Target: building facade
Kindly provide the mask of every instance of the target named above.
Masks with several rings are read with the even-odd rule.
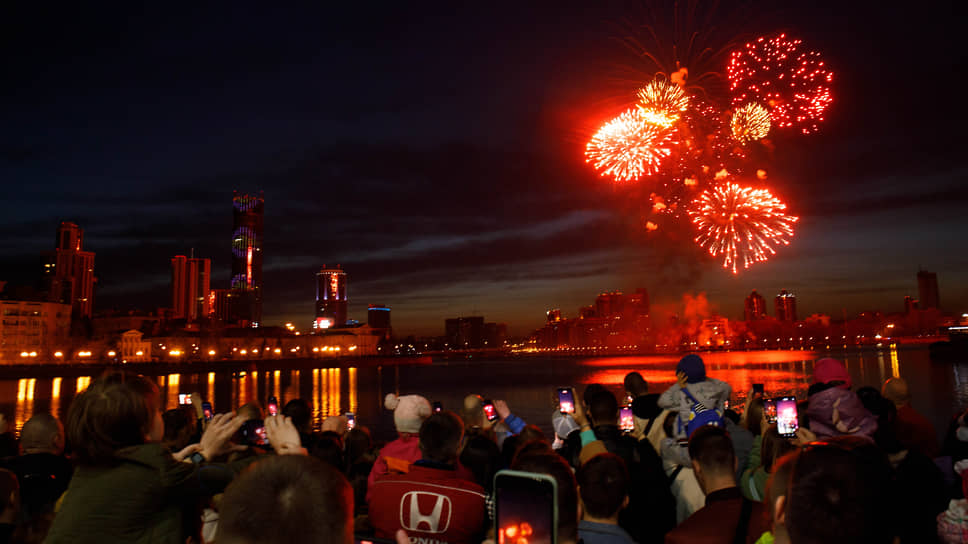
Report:
[[[782,321],[795,322],[797,319],[796,298],[794,294],[784,289],[775,297],[775,310],[777,320]]]
[[[58,226],[55,251],[45,265],[45,281],[48,293],[48,301],[56,303],[71,305],[71,314],[73,318],[90,318],[93,312],[94,290],[96,279],[94,275],[95,252],[83,251],[83,230],[76,224],[69,222],[63,222]]]
[[[936,273],[925,271],[919,271],[917,275],[919,296],[919,307],[923,310],[940,308],[940,302],[937,277]]]
[[[347,277],[345,271],[338,265],[334,268],[328,268],[324,266],[316,275],[316,296],[314,328],[323,329],[346,326],[347,321]]]
[[[372,328],[377,329],[391,329],[391,309],[384,305],[371,304],[368,306],[367,319],[367,325]]]
[[[30,301],[4,300],[0,302],[0,362],[6,364],[41,361],[49,362],[59,350],[67,351],[69,347],[69,338],[72,309],[71,305],[58,303]]]
[[[188,258],[182,255],[177,255],[171,259],[173,319],[184,319],[191,323],[209,317],[214,313],[214,304],[211,296],[210,281],[210,273],[211,265],[209,259],[195,258]]]
[[[233,199],[232,271],[230,287],[234,294],[231,300],[230,317],[227,321],[246,326],[258,327],[262,319],[263,293],[263,233],[264,199],[262,195],[257,196],[235,192]]]
[[[764,319],[767,317],[767,308],[765,298],[754,290],[745,300],[744,305],[744,315],[745,321],[750,321]]]

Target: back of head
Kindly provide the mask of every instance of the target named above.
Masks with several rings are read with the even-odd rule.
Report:
[[[763,435],[761,450],[761,454],[762,466],[767,473],[772,473],[775,462],[787,454],[797,449],[788,439],[780,436],[776,425],[772,425]]]
[[[525,443],[537,440],[540,441],[547,442],[546,438],[540,428],[535,425],[526,425],[519,434],[521,443]]]
[[[588,385],[584,390],[582,394],[582,400],[586,405],[590,405],[593,397],[598,393],[602,391],[608,391],[603,385],[597,383],[593,383]]]
[[[489,492],[493,486],[493,478],[501,463],[501,453],[496,443],[487,436],[476,434],[469,437],[460,455],[460,463],[474,474],[475,481]]]
[[[593,421],[596,425],[617,424],[619,408],[614,394],[607,390],[601,390],[592,395],[589,401],[589,412]]]
[[[325,462],[339,470],[344,470],[343,446],[338,435],[334,436],[335,433],[327,433],[319,437],[312,446],[310,453],[313,456]]]
[[[348,466],[361,461],[365,461],[374,462],[371,455],[372,449],[372,438],[368,429],[364,427],[355,427],[347,432],[344,438],[346,457],[346,462]]]
[[[731,439],[728,433],[722,428],[710,425],[706,425],[695,431],[689,438],[688,451],[691,459],[699,464],[704,473],[710,474],[723,475],[734,473],[736,459]]]
[[[763,398],[754,398],[750,403],[746,416],[746,428],[755,435],[759,435],[761,432],[761,421],[763,413],[764,403]]]
[[[785,524],[791,540],[795,544],[846,543],[891,543],[893,536],[889,487],[890,467],[873,445],[867,442],[831,441],[831,443],[818,443],[801,451],[793,464],[785,511]]]
[[[40,413],[35,415],[25,422],[21,430],[20,439],[21,446],[25,454],[30,453],[48,453],[59,455],[63,452],[64,442],[64,432],[61,423],[52,415],[48,413]]]
[[[114,454],[120,448],[143,444],[150,431],[158,409],[159,399],[157,385],[140,375],[123,372],[107,373],[96,380],[73,400],[68,413],[66,433],[78,463],[84,465],[111,464],[114,460]]]
[[[305,434],[310,432],[310,427],[312,412],[310,406],[305,400],[297,398],[287,402],[282,411],[283,415],[291,418],[292,423],[300,432]]]
[[[258,404],[250,402],[239,407],[237,411],[237,417],[245,421],[263,419],[263,413],[262,409]]]
[[[627,468],[622,458],[616,455],[608,453],[603,453],[595,456],[582,465],[577,475],[579,490],[584,510],[596,518],[609,518],[618,514],[628,494],[629,482],[629,476]]]
[[[267,456],[255,463],[228,486],[221,502],[217,540],[218,544],[259,544],[293,542],[350,544],[353,538],[353,492],[347,480],[335,469],[313,457],[297,455]]]
[[[164,431],[163,442],[174,451],[180,450],[188,445],[190,440],[195,433],[197,424],[193,408],[189,406],[181,406],[165,411],[162,415],[162,419],[164,423]]]
[[[704,363],[700,356],[693,354],[688,354],[682,358],[677,365],[676,372],[685,374],[688,383],[690,384],[705,381],[706,377],[706,371]]]
[[[851,384],[851,379],[844,363],[839,360],[831,358],[822,358],[815,363],[814,368],[814,384],[835,384],[840,387],[849,388]]]
[[[463,435],[463,424],[461,419],[451,412],[439,412],[426,419],[420,427],[419,436],[419,445],[423,459],[443,463],[452,464],[457,459],[458,451]]]
[[[648,394],[648,385],[646,381],[639,372],[633,371],[626,375],[623,382],[625,390],[636,397]]]
[[[558,523],[558,537],[560,542],[576,542],[578,526],[578,502],[577,483],[572,469],[562,457],[552,452],[542,452],[518,456],[511,468],[515,470],[551,475],[557,481]]]
[[[394,422],[396,429],[399,433],[417,433],[424,421],[433,413],[431,403],[425,398],[418,395],[408,395],[400,396],[390,393],[384,398],[384,406],[394,412]]]
[[[463,421],[465,428],[469,429],[483,426],[484,419],[483,408],[483,401],[479,395],[468,395],[464,398],[460,413],[460,416]]]
[[[882,390],[882,395],[893,403],[898,406],[902,406],[910,402],[911,397],[908,384],[903,378],[898,377],[888,379],[884,384]]]

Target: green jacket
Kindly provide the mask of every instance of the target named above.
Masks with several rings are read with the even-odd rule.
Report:
[[[199,465],[177,461],[159,444],[146,444],[120,449],[116,455],[119,461],[115,466],[105,467],[80,466],[76,470],[46,539],[46,543],[162,543],[183,544],[185,540],[185,512],[194,515],[197,500],[221,492],[239,470],[252,460],[248,459],[232,465],[210,464]]]
[[[766,472],[762,465],[761,453],[763,434],[757,436],[754,440],[749,459],[748,467],[743,473],[740,479],[739,486],[744,497],[754,501],[763,502],[766,485],[770,474]]]

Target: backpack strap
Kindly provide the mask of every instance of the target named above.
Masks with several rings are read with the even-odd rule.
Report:
[[[745,544],[747,538],[752,511],[753,504],[750,500],[743,498],[738,524],[734,533],[733,544]]]
[[[668,477],[668,484],[671,486],[672,483],[674,483],[677,477],[684,467],[682,465],[678,465],[674,470]]]

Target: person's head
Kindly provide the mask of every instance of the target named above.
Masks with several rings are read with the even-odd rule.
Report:
[[[851,379],[844,363],[839,360],[831,358],[822,358],[815,363],[814,368],[814,383],[846,388],[851,387]]]
[[[193,407],[189,406],[181,406],[165,411],[162,415],[162,419],[164,423],[164,432],[162,443],[167,447],[173,451],[179,451],[189,445],[196,432],[197,424]]]
[[[576,480],[572,469],[562,457],[552,452],[540,452],[518,456],[511,468],[515,470],[549,475],[556,479],[557,485],[558,519],[558,542],[564,544],[578,542],[578,497]]]
[[[325,462],[339,470],[343,470],[344,466],[343,449],[342,443],[339,435],[331,432],[325,432],[313,443],[310,453],[313,456]]]
[[[800,449],[795,449],[775,461],[772,472],[767,481],[764,492],[764,505],[772,523],[772,530],[777,543],[789,543],[789,538],[784,523],[784,514],[781,508],[785,503],[793,467],[800,453]]]
[[[485,426],[485,419],[483,411],[483,399],[478,395],[472,394],[466,396],[463,401],[461,409],[460,416],[464,424],[465,428],[469,429],[476,428],[481,428]]]
[[[125,447],[143,444],[149,441],[159,442],[163,438],[164,426],[159,408],[160,402],[158,389],[154,382],[140,375],[126,372],[111,372],[97,379],[84,391],[75,397],[69,409],[66,427],[67,438],[79,464],[84,465],[110,464],[114,462],[116,451]]]
[[[460,464],[472,472],[477,483],[483,487],[487,492],[493,488],[493,478],[501,463],[501,452],[495,442],[485,435],[476,434],[469,437],[460,454]]]
[[[511,464],[513,465],[515,459],[519,457],[535,454],[554,453],[554,451],[546,441],[540,440],[533,440],[525,442],[519,442],[514,449]]]
[[[778,522],[783,524],[791,542],[796,544],[887,543],[892,541],[894,525],[891,520],[890,467],[883,455],[870,442],[835,439],[825,443],[814,443],[803,449],[793,462],[786,497],[775,502]]]
[[[764,470],[768,473],[772,473],[776,461],[788,453],[797,449],[789,440],[779,435],[777,425],[772,425],[763,435],[761,449],[761,460]]]
[[[311,431],[311,425],[312,411],[308,403],[302,399],[296,398],[287,402],[282,411],[282,414],[290,418],[294,426],[303,434],[309,434]]]
[[[577,476],[578,486],[582,509],[586,518],[591,517],[600,520],[617,520],[619,512],[628,505],[629,475],[626,465],[622,458],[614,454],[604,453],[595,456],[580,467]]]
[[[755,436],[761,434],[761,422],[763,415],[764,402],[762,398],[755,398],[750,401],[749,407],[745,415],[745,427]]]
[[[682,373],[686,375],[687,383],[696,383],[705,381],[706,377],[706,371],[704,363],[700,356],[693,354],[689,354],[681,358],[676,368],[676,373]]]
[[[262,407],[255,403],[250,402],[239,407],[237,411],[237,417],[244,421],[264,419]]]
[[[634,398],[648,394],[648,384],[639,372],[634,371],[627,374],[624,379],[624,385],[625,391],[632,395]]]
[[[582,400],[585,406],[590,406],[592,398],[598,393],[602,391],[608,391],[603,385],[596,383],[587,385],[582,394]]]
[[[48,413],[41,413],[33,416],[22,426],[20,437],[21,448],[24,454],[41,453],[48,453],[56,455],[62,454],[64,449],[64,431],[62,425],[55,417]]]
[[[591,396],[589,403],[589,413],[595,425],[618,425],[619,407],[614,394],[607,390],[601,390]]]
[[[735,474],[737,462],[730,436],[723,428],[706,424],[692,433],[689,439],[688,450],[698,483],[703,490],[707,494],[714,490],[735,485]]]
[[[425,420],[419,430],[419,446],[424,460],[452,464],[457,460],[459,448],[462,440],[464,427],[461,418],[449,411],[434,414]]]
[[[371,456],[372,448],[372,438],[369,430],[365,427],[356,427],[347,432],[344,438],[346,457],[346,462],[348,466],[361,461],[367,461],[371,462],[374,460]]]
[[[897,407],[901,407],[909,403],[911,396],[907,382],[902,378],[898,377],[888,379],[884,384],[882,390],[882,395],[889,400],[894,403]]]
[[[291,542],[349,544],[353,541],[353,492],[348,482],[338,470],[311,456],[292,455],[266,456],[232,481],[224,493],[219,510],[217,544],[261,544]]]
[[[417,395],[410,395],[400,396],[390,393],[385,398],[384,404],[386,408],[394,412],[394,422],[396,429],[399,433],[407,433],[414,434],[419,432],[422,424],[433,412],[430,402],[424,397]]]
[[[541,441],[547,443],[547,440],[542,430],[535,425],[526,425],[518,435],[520,438],[520,443],[525,443],[533,441]]]

